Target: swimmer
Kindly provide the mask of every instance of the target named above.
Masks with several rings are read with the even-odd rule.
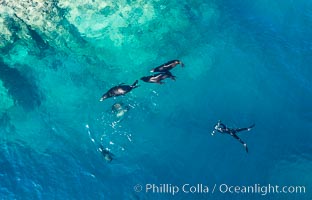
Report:
[[[110,89],[104,94],[102,96],[100,100],[100,101],[104,101],[105,99],[118,96],[123,95],[124,95],[129,92],[133,89],[139,87],[137,86],[138,80],[137,80],[131,85],[124,85],[124,83],[121,84],[117,86],[115,86]]]
[[[174,68],[176,65],[181,64],[181,67],[184,67],[184,64],[179,60],[174,60],[170,61],[153,69],[149,72],[166,72]]]
[[[143,77],[140,79],[145,82],[152,83],[164,84],[165,83],[161,81],[167,78],[172,78],[170,79],[175,80],[175,76],[174,76],[168,71],[164,72],[166,73],[159,73],[154,75]]]
[[[104,158],[107,162],[111,162],[113,160],[114,156],[115,155],[111,153],[108,149],[103,147],[103,145],[100,145],[99,149],[98,149],[102,154],[104,157]]]
[[[247,153],[248,153],[248,148],[246,143],[240,139],[237,135],[238,132],[245,131],[249,131],[256,125],[254,124],[249,127],[245,128],[239,128],[235,129],[233,128],[229,128],[219,120],[217,124],[216,124],[212,133],[210,134],[215,135],[213,134],[217,132],[221,133],[225,133],[228,134],[232,136],[236,139],[241,143],[242,143],[245,148]]]

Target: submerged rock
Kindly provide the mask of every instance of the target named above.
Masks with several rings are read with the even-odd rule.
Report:
[[[2,84],[3,89],[2,90],[4,94],[3,95],[5,98],[1,101],[5,101],[3,103],[3,108],[8,108],[13,105],[13,100],[19,105],[28,110],[32,110],[33,109],[41,104],[41,99],[39,93],[38,88],[16,69],[10,67],[2,61],[0,59],[0,80]]]
[[[40,66],[30,64],[36,59],[28,58],[34,55],[38,56],[38,60],[45,56],[61,54],[70,55],[79,62],[87,62],[87,65],[83,65],[83,69],[99,80],[107,80],[112,77],[119,79],[123,71],[128,73],[128,77],[135,76],[144,70],[142,66],[153,66],[159,64],[158,60],[167,57],[176,57],[181,58],[189,53],[194,48],[188,48],[193,44],[200,43],[206,35],[206,29],[198,29],[203,24],[208,27],[218,15],[217,11],[208,3],[199,3],[195,6],[189,1],[178,3],[164,0],[150,1],[140,0],[136,1],[124,0],[115,1],[91,0],[63,0],[53,1],[31,0],[0,0],[0,29],[4,31],[0,32],[0,50],[5,48],[4,54],[9,55],[6,59],[7,63],[11,62],[30,66],[32,70]],[[52,66],[53,64],[47,62],[44,66]]]
[[[10,95],[9,96],[8,89],[4,87],[3,83],[0,79],[0,116],[8,109],[14,105],[14,102]]]
[[[26,0],[18,0],[14,1],[6,0],[2,0],[0,3],[0,11],[1,15],[0,26],[4,31],[0,33],[0,38],[3,39],[0,44],[0,48],[12,43],[17,39],[21,39],[27,41],[33,41],[41,48],[46,48],[48,44],[53,47],[67,52],[68,50],[75,51],[77,47],[83,47],[84,41],[74,27],[63,17],[65,11],[58,7],[54,1]]]

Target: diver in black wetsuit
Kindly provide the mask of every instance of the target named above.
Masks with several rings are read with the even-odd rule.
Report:
[[[216,124],[212,133],[210,134],[215,135],[213,134],[217,132],[229,134],[239,141],[239,142],[243,144],[245,148],[247,153],[248,153],[248,148],[246,143],[240,139],[237,135],[238,132],[245,131],[249,131],[256,125],[254,124],[249,127],[245,128],[239,128],[233,129],[235,128],[229,128],[219,120],[217,124]]]

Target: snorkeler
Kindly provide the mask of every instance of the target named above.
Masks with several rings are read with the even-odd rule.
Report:
[[[101,101],[102,101],[108,98],[114,97],[122,95],[124,95],[129,92],[133,89],[139,87],[137,86],[138,80],[137,80],[131,85],[126,85],[123,83],[117,86],[115,86],[110,89],[104,94],[102,96],[100,100]]]
[[[98,149],[102,154],[104,157],[104,158],[107,162],[111,162],[113,160],[114,156],[115,155],[111,153],[108,149],[103,147],[103,145],[100,145],[100,147]]]
[[[217,124],[216,124],[212,133],[210,134],[215,135],[213,134],[217,132],[229,134],[239,141],[241,143],[242,143],[245,148],[247,153],[248,153],[248,148],[246,143],[240,139],[237,135],[238,132],[245,131],[249,131],[256,125],[254,124],[249,127],[245,128],[239,128],[233,129],[235,128],[229,128],[219,120]]]
[[[170,61],[153,69],[149,72],[166,72],[174,68],[176,65],[181,64],[181,67],[184,67],[184,64],[179,60],[174,60]]]

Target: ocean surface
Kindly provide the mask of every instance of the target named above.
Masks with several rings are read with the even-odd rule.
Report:
[[[126,0],[110,1],[94,0],[24,1],[1,0],[0,8],[0,199],[106,199],[110,200],[185,199],[258,199],[309,200],[312,196],[312,0],[253,0],[235,0],[136,1]],[[164,84],[145,83],[139,78],[151,75],[151,69],[174,59],[180,59],[186,67],[177,66],[171,71],[177,80],[166,79]],[[230,127],[247,127],[255,123],[253,130],[239,133],[239,137],[248,144],[249,152],[236,140],[228,134],[210,134],[218,120]],[[139,79],[139,87],[125,95],[99,102],[100,97],[112,87],[123,83],[130,84]],[[263,189],[248,193],[240,189],[236,192],[225,191],[227,186],[256,186]],[[267,185],[288,186],[288,192],[265,191]],[[107,162],[99,149],[100,145],[114,155],[112,162]],[[121,117],[111,110],[114,103],[120,103],[125,111]],[[194,187],[191,192],[182,190],[185,183]],[[198,185],[207,186],[207,193],[198,189]],[[306,189],[300,192],[294,190],[296,186],[302,186]],[[175,194],[171,193],[174,186],[180,190]],[[154,190],[148,188],[152,184]]]

